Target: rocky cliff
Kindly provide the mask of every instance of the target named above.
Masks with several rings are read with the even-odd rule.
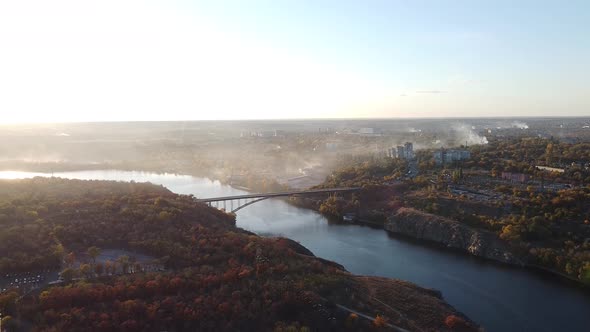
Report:
[[[385,229],[391,233],[398,234],[414,238],[420,240],[432,241],[445,246],[465,251],[475,256],[481,257],[498,261],[504,263],[522,265],[522,261],[512,254],[507,244],[494,234],[490,232],[475,229],[450,219],[423,212],[409,208],[402,208],[394,215],[389,217],[385,225]]]

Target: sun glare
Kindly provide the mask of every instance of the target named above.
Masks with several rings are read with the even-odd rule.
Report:
[[[106,2],[99,3],[61,2],[55,5],[42,2],[34,10],[21,2],[1,5],[10,8],[11,16],[0,14],[0,37],[11,50],[0,54],[0,87],[5,93],[0,105],[6,112],[0,121],[7,123],[22,122],[46,122],[143,119],[147,120],[222,119],[324,117],[348,115],[355,105],[374,99],[374,95],[383,93],[383,88],[353,73],[342,73],[328,64],[320,64],[311,59],[267,46],[256,40],[226,33],[204,19],[189,18],[169,8],[141,3]]]

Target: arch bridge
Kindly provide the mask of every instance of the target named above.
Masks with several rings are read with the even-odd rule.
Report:
[[[311,195],[315,195],[325,193],[337,193],[352,192],[361,190],[361,187],[351,187],[349,188],[336,188],[320,189],[300,191],[291,191],[267,193],[250,194],[240,195],[206,198],[196,199],[198,201],[214,207],[228,211],[228,205],[231,212],[234,213],[241,209],[253,204],[270,198]]]

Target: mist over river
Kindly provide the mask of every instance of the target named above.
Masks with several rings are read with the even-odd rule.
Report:
[[[445,300],[480,324],[488,331],[590,331],[590,292],[571,285],[555,277],[520,268],[505,266],[435,247],[393,237],[383,230],[357,225],[331,223],[321,215],[313,211],[293,206],[279,199],[269,199],[254,204],[237,212],[237,226],[262,235],[281,235],[299,242],[320,257],[340,263],[349,271],[356,274],[381,276],[406,280],[427,288],[433,288],[441,291]],[[180,175],[108,170],[53,173],[57,177],[81,179],[131,181],[161,184],[178,194],[192,194],[200,198],[241,194],[245,192],[209,179]],[[0,172],[0,178],[27,178],[37,176],[51,176],[50,174],[19,172]]]

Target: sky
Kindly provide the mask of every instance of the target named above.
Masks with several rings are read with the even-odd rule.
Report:
[[[0,123],[154,120],[211,120],[244,119],[439,117],[590,116],[590,1],[459,1],[333,0],[165,1],[0,0]]]

